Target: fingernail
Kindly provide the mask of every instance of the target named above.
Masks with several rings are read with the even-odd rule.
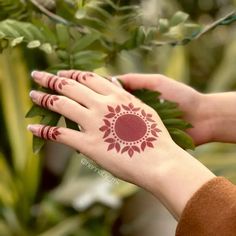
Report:
[[[111,76],[111,79],[112,83],[113,83],[118,86],[118,87],[123,88],[122,83],[121,83],[119,78],[113,76],[112,78]]]
[[[35,80],[40,79],[44,76],[44,72],[36,71],[32,71],[31,75]]]
[[[33,90],[29,93],[29,95],[34,102],[37,102],[38,94],[38,92]]]
[[[38,131],[40,127],[39,125],[31,125],[31,124],[27,126],[27,130],[29,130],[31,132],[35,135],[39,134],[38,133]]]

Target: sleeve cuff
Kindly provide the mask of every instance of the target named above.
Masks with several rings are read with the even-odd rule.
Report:
[[[176,231],[176,236],[219,236],[231,236],[236,235],[236,186],[223,177],[216,177],[211,180],[203,185],[193,196],[186,205],[178,224]]]

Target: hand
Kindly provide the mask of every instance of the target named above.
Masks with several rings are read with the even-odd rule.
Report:
[[[79,124],[81,128],[81,132],[61,127],[47,127],[40,125],[29,126],[34,135],[38,136],[68,145],[88,156],[101,166],[121,178],[139,185],[143,184],[136,178],[142,173],[149,169],[149,172],[155,162],[157,167],[161,159],[166,156],[165,152],[170,149],[171,146],[175,147],[167,131],[156,112],[123,89],[116,86],[109,81],[93,73],[76,71],[61,71],[58,76],[42,72],[34,72],[33,75],[35,82],[44,87],[49,88],[62,95],[51,95],[36,91],[32,91],[30,95],[33,101],[37,104],[51,110],[61,114]]]
[[[188,86],[169,78],[162,75],[156,74],[126,74],[118,77],[123,83],[126,89],[130,90],[143,89],[147,89],[151,90],[158,91],[162,94],[162,98],[178,103],[181,110],[185,113],[183,118],[194,126],[194,127],[188,130],[188,132],[192,137],[196,145],[198,145],[212,141],[212,118],[209,114],[206,108],[206,97],[192,88]]]
[[[33,101],[37,104],[60,114],[79,124],[81,131],[77,131],[61,127],[52,127],[40,125],[29,125],[28,128],[34,135],[68,145],[79,151],[89,157],[104,168],[120,178],[140,186],[151,192],[163,202],[172,213],[178,219],[182,212],[187,202],[195,191],[214,176],[209,170],[174,143],[159,117],[153,109],[146,105],[123,89],[116,86],[109,81],[93,73],[77,71],[61,71],[57,76],[43,72],[34,72],[32,75],[35,81],[42,86],[51,89],[62,95],[53,95],[35,91],[31,91],[30,95]]]

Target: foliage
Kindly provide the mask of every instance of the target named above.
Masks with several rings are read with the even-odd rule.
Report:
[[[19,44],[26,43],[28,48],[38,48],[49,54],[55,54],[59,61],[48,70],[54,72],[61,69],[68,69],[93,70],[107,65],[108,61],[111,65],[118,53],[124,50],[132,50],[136,49],[151,50],[153,45],[157,46],[167,44],[175,45],[180,44],[185,44],[201,35],[210,29],[218,25],[231,23],[236,17],[234,13],[229,14],[212,25],[204,29],[200,25],[187,23],[188,14],[178,11],[170,20],[164,19],[160,19],[156,25],[150,27],[143,24],[141,8],[137,5],[120,5],[108,0],[103,1],[99,0],[89,1],[81,1],[77,4],[74,2],[66,3],[60,0],[56,9],[58,15],[49,12],[40,2],[34,1],[30,1],[36,8],[32,9],[37,12],[37,19],[32,13],[27,22],[9,19],[5,20],[0,23],[1,50],[10,46],[14,47]],[[179,120],[175,120],[176,116],[169,113],[167,118],[163,114],[161,119],[172,119],[170,132],[174,140],[181,146],[185,148],[193,148],[193,144],[189,138],[177,128]],[[58,115],[50,113],[45,113],[42,108],[34,108],[28,113],[28,117],[35,115],[43,116],[42,124],[56,124],[59,119]],[[17,13],[15,18],[22,19],[25,15],[25,11],[22,10],[22,2],[14,0],[15,4],[13,8],[8,6],[13,4],[13,0],[8,3],[1,3],[6,11],[10,14],[14,11]],[[35,137],[34,146],[34,150],[39,151],[44,142]],[[30,4],[25,3],[23,9],[31,9]],[[63,6],[63,16],[59,15]],[[49,19],[43,19],[46,13]],[[165,125],[169,128],[169,121]],[[183,130],[187,129],[187,126],[181,129]],[[40,10],[40,16],[37,10]],[[156,99],[152,101],[155,103]]]
[[[3,109],[4,129],[1,135],[2,142],[8,142],[6,151],[1,145],[0,156],[0,168],[2,176],[0,183],[0,234],[6,236],[16,235],[23,236],[39,235],[44,236],[59,235],[108,235],[116,211],[99,204],[94,200],[91,207],[83,211],[78,210],[73,204],[76,199],[88,193],[94,197],[94,186],[104,186],[97,183],[95,175],[84,176],[83,172],[85,168],[81,168],[81,155],[76,154],[71,159],[55,190],[49,192],[39,185],[42,170],[42,164],[40,159],[35,157],[31,150],[30,135],[25,132],[26,121],[22,118],[30,105],[28,97],[30,86],[29,73],[26,67],[33,61],[38,59],[37,66],[43,61],[47,61],[44,68],[53,73],[60,69],[67,69],[94,70],[105,76],[117,66],[117,62],[121,55],[140,55],[143,61],[154,53],[161,57],[154,62],[168,61],[177,79],[180,70],[187,70],[189,64],[183,63],[183,52],[187,47],[177,47],[172,49],[170,54],[166,46],[184,45],[192,41],[191,50],[196,48],[194,53],[188,50],[201,61],[201,54],[205,57],[203,64],[211,65],[211,59],[206,63],[209,50],[204,49],[204,39],[207,44],[217,39],[209,31],[219,25],[229,24],[235,20],[235,14],[231,13],[208,26],[199,25],[191,22],[186,13],[177,11],[173,16],[169,15],[165,18],[158,18],[151,24],[147,23],[143,17],[142,8],[138,5],[132,5],[129,1],[91,0],[82,1],[68,0],[64,1],[42,0],[23,1],[19,0],[0,0],[0,46],[2,53],[0,57],[0,73],[1,105]],[[159,99],[160,94],[145,90],[133,92],[136,96],[155,109],[161,117],[175,141],[184,148],[193,148],[192,140],[183,132],[191,126],[181,119],[182,112],[178,109],[177,104]],[[230,43],[220,70],[216,72],[215,81],[219,82],[212,84],[207,84],[210,91],[221,88],[224,82],[224,88],[232,88],[232,77],[234,70],[233,60],[236,44]],[[28,114],[29,117],[40,116],[42,124],[56,125],[60,119],[60,116],[47,110],[34,106]],[[136,191],[136,187],[121,183],[113,191],[117,194],[122,188],[123,193],[118,195],[122,199]],[[216,166],[210,154],[208,160],[202,158],[212,169],[221,174],[225,171],[220,162],[218,157]],[[34,139],[34,148],[37,153],[43,144],[41,139]],[[235,163],[233,154],[228,153],[227,158],[230,162],[227,168]],[[235,176],[232,167],[228,176]],[[197,48],[195,39],[201,42]],[[68,120],[66,125],[73,126]],[[209,34],[201,38],[207,31]],[[228,76],[226,81],[222,75]],[[164,54],[169,58],[164,60]],[[107,188],[105,194],[110,194]],[[229,72],[225,73],[225,66]],[[158,46],[164,46],[160,50]],[[199,79],[193,82],[198,83]]]

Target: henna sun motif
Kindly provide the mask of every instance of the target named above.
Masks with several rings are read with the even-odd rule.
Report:
[[[114,108],[108,105],[108,109],[109,113],[105,115],[105,117],[103,120],[104,124],[99,130],[104,133],[103,138],[104,142],[108,143],[108,151],[115,149],[117,153],[121,152],[121,154],[127,152],[131,158],[135,152],[139,153],[147,148],[147,147],[154,148],[153,142],[157,140],[158,134],[161,130],[157,128],[157,124],[155,122],[152,118],[152,114],[146,113],[143,109],[136,107],[131,103],[128,106],[124,105],[119,105]]]

